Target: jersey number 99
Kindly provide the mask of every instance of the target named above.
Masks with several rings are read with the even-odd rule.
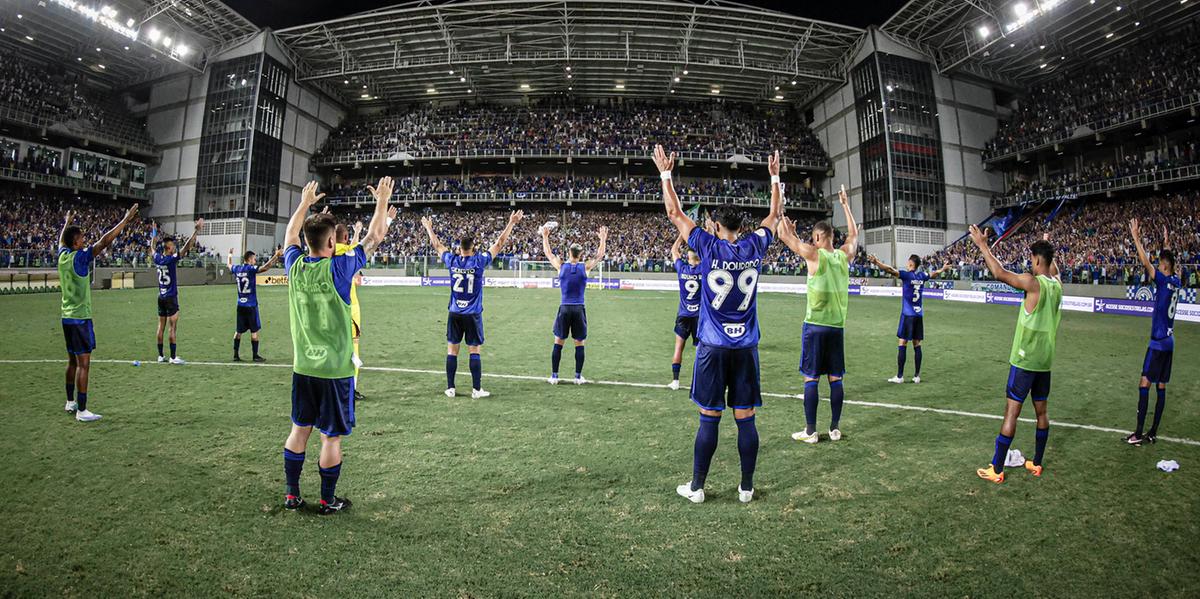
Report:
[[[710,305],[716,310],[721,310],[724,303],[733,289],[735,285],[743,295],[743,301],[737,306],[737,311],[746,311],[753,299],[759,274],[757,270],[747,269],[740,271],[735,277],[729,270],[718,270],[710,271],[707,277],[707,281],[710,291],[714,294]]]

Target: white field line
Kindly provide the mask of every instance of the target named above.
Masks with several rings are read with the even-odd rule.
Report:
[[[957,410],[881,402],[854,400],[845,400],[845,404],[899,410],[905,410],[984,419],[1003,420],[1003,415],[970,412]],[[284,363],[222,362],[186,362],[192,366],[260,367],[291,368],[291,364]],[[445,375],[444,370],[419,369],[398,367],[364,366],[360,370],[414,374]],[[1107,427],[1051,420],[1051,424],[1055,426],[1118,434],[1126,434],[1131,431]],[[666,385],[620,381],[588,380],[589,385],[621,386],[652,389],[665,389]],[[545,381],[547,377],[539,376],[493,373],[484,373],[485,377],[516,380]],[[0,359],[0,364],[65,363],[60,359],[32,359],[16,360]],[[1200,441],[1187,438],[1160,436],[1158,440],[1200,447]],[[797,395],[766,392],[762,392],[762,396],[789,399],[796,399]],[[133,360],[95,359],[92,362],[114,364],[131,364]],[[562,379],[559,384],[568,385],[574,384],[570,379]],[[1031,423],[1036,421],[1033,418],[1023,418],[1019,421]],[[146,362],[147,365],[157,365],[157,362]],[[689,389],[685,385],[681,389]],[[828,401],[828,397],[821,400]]]

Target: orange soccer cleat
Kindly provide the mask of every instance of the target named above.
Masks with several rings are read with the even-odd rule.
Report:
[[[977,469],[977,474],[980,478],[999,484],[1004,482],[1005,476],[1003,472],[997,473],[994,469],[994,465],[990,464],[985,468]]]
[[[1039,465],[1035,465],[1031,460],[1026,460],[1024,465],[1025,469],[1035,476],[1040,477],[1043,472],[1043,466]]]

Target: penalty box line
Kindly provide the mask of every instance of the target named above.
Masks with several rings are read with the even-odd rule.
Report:
[[[859,406],[923,412],[954,416],[1002,420],[1004,416],[957,410],[883,402],[856,400],[845,400],[845,404]],[[292,368],[290,364],[271,363],[235,362],[187,362],[186,365],[207,366]],[[361,370],[412,374],[445,375],[443,370],[418,369],[401,367],[363,366]],[[1130,431],[1108,427],[1051,420],[1053,426],[1127,435]],[[621,381],[589,380],[588,385],[620,386],[653,389],[665,389],[666,385]],[[495,373],[482,373],[485,377],[511,380],[546,381],[548,377]],[[26,359],[20,360],[0,359],[0,364],[66,363],[64,359]],[[1200,441],[1187,438],[1160,436],[1159,440],[1187,445],[1200,446]],[[797,395],[765,392],[761,392],[766,397],[789,399],[797,399]],[[131,364],[133,360],[97,359],[91,362],[113,364]],[[1035,423],[1035,419],[1021,417],[1020,422]],[[569,385],[574,383],[569,379],[562,379],[560,384]],[[155,361],[147,365],[158,365]],[[690,389],[684,385],[679,389]],[[828,397],[821,400],[828,401]]]

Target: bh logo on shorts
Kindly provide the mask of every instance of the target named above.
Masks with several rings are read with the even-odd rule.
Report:
[[[723,323],[723,331],[731,338],[739,338],[746,333],[746,325],[742,323]]]
[[[686,304],[685,307],[688,312],[698,312],[701,305],[697,304]]]
[[[327,357],[328,349],[324,346],[311,346],[305,349],[305,356],[309,359],[315,361],[323,360]]]

